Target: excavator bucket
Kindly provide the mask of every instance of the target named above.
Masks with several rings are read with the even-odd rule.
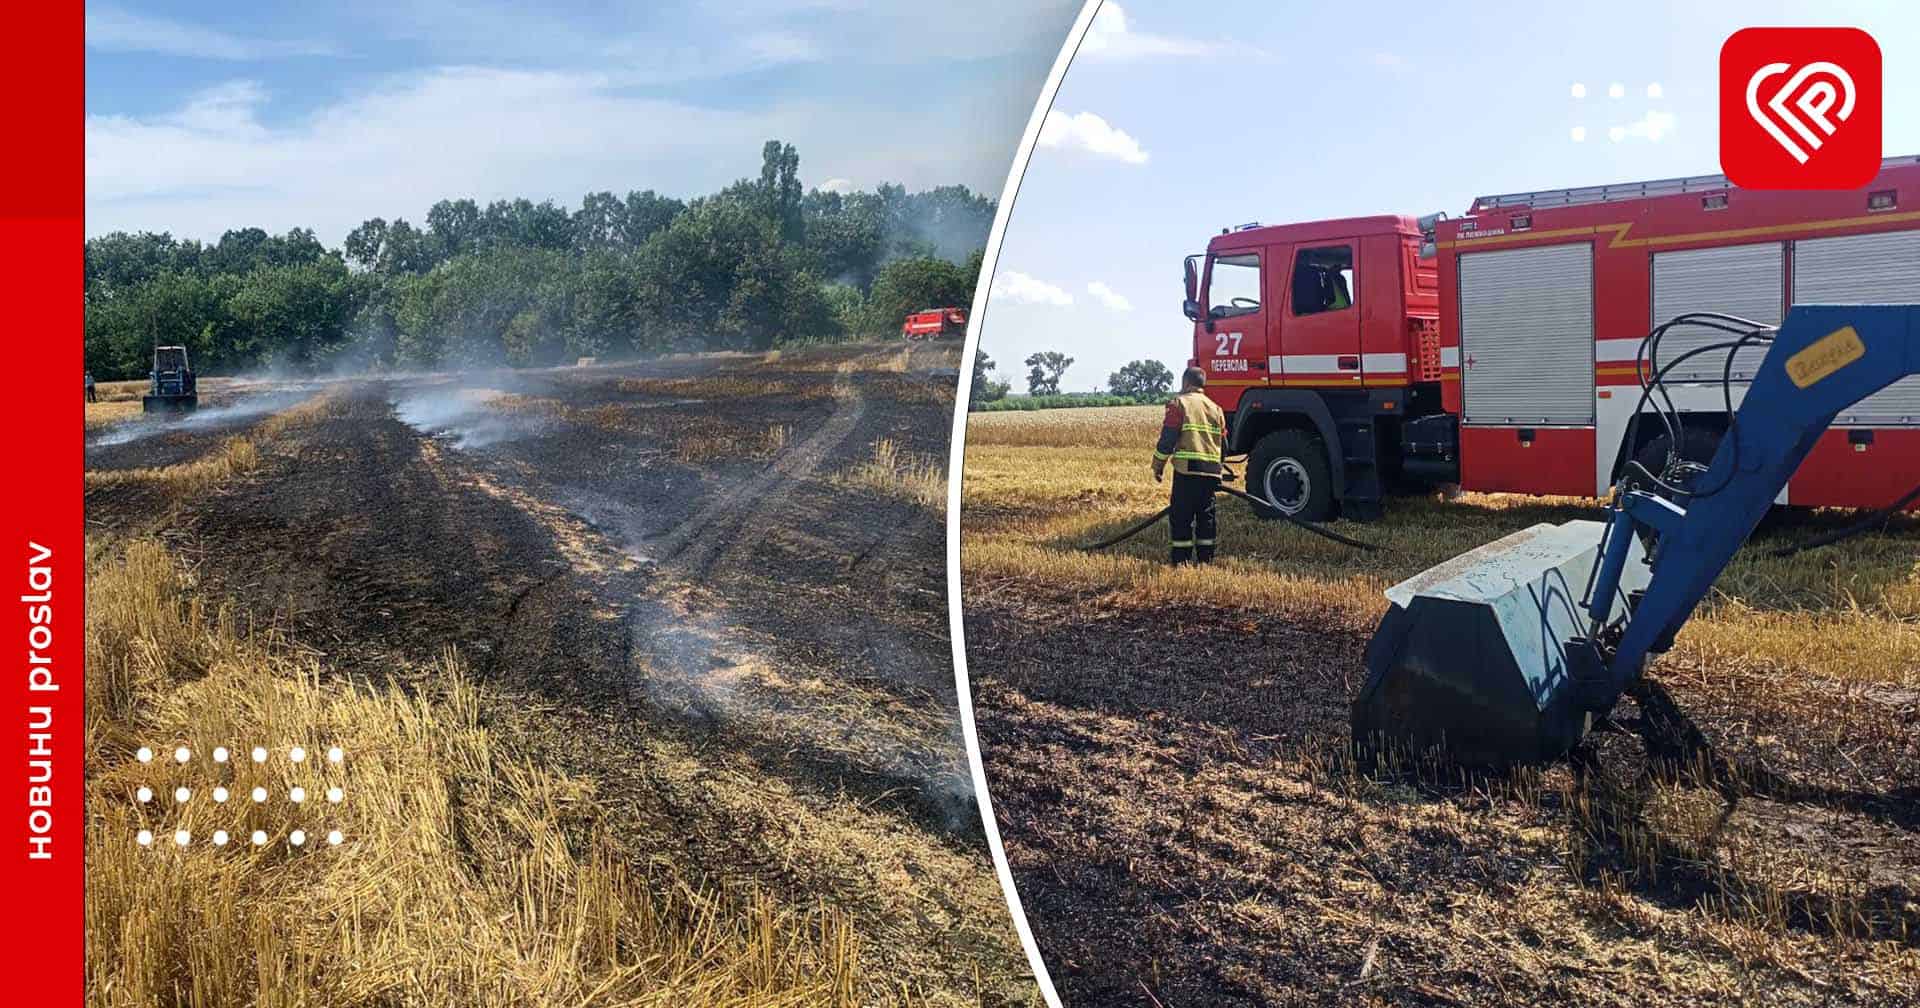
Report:
[[[1366,759],[1393,752],[1415,760],[1437,757],[1454,765],[1486,767],[1548,762],[1563,756],[1580,740],[1593,721],[1577,680],[1603,664],[1581,653],[1589,620],[1582,604],[1606,524],[1577,520],[1558,525],[1540,523],[1447,561],[1387,590],[1391,605],[1367,647],[1367,678],[1352,707],[1352,727],[1356,752]],[[1644,587],[1649,578],[1640,543],[1634,541],[1610,621],[1625,612],[1627,593]]]

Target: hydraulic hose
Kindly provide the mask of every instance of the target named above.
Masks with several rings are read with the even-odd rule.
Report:
[[[1823,534],[1803,542],[1778,548],[1772,553],[1776,557],[1788,557],[1803,551],[1827,546],[1869,531],[1884,525],[1916,500],[1920,500],[1920,484],[1915,487],[1893,503],[1868,515],[1859,521],[1832,532]]]

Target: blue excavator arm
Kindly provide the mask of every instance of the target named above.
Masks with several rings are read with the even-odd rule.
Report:
[[[1638,676],[1649,653],[1664,651],[1767,511],[1818,439],[1841,411],[1902,378],[1920,374],[1920,305],[1836,306],[1812,305],[1791,308],[1706,472],[1691,482],[1702,491],[1681,506],[1645,490],[1629,490],[1617,503],[1594,588],[1588,599],[1588,615],[1600,623],[1606,619],[1601,600],[1611,601],[1617,593],[1636,525],[1659,533],[1650,557],[1651,578],[1634,604],[1609,662],[1600,700],[1608,704]]]
[[[1441,751],[1457,764],[1490,765],[1548,761],[1564,755],[1640,676],[1649,655],[1665,650],[1838,413],[1901,378],[1920,374],[1920,305],[1811,306],[1791,308],[1706,470],[1692,475],[1679,500],[1637,488],[1616,495],[1606,521],[1578,520],[1527,528],[1430,569],[1387,590],[1391,605],[1368,644],[1366,679],[1353,703],[1352,726],[1357,750]]]

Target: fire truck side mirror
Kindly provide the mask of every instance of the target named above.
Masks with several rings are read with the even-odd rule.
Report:
[[[1183,311],[1186,317],[1191,321],[1200,321],[1201,317],[1201,309],[1199,304],[1196,300],[1189,298],[1183,302]]]

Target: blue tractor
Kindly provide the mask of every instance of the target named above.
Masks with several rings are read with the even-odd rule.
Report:
[[[152,369],[149,376],[149,390],[143,397],[142,404],[144,413],[193,411],[197,406],[196,378],[190,366],[186,349],[182,346],[158,346],[154,348]]]

